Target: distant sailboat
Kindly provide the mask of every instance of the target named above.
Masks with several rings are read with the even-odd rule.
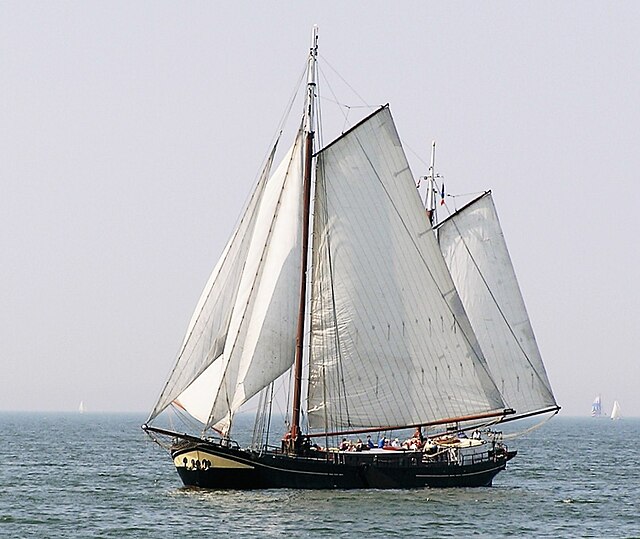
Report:
[[[595,398],[592,404],[591,411],[591,416],[594,417],[601,417],[603,416],[602,409],[601,396],[598,394]]]
[[[617,420],[621,419],[621,412],[619,402],[615,399],[613,406],[611,414],[611,419],[613,420]]]
[[[80,401],[79,405],[78,410],[80,414],[84,414],[85,412],[85,407],[83,401]]]

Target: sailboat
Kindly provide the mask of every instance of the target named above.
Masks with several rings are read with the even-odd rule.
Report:
[[[621,412],[619,402],[615,399],[613,406],[611,414],[611,419],[613,420],[617,420],[621,419]]]
[[[603,414],[601,398],[600,394],[597,394],[592,404],[591,411],[591,416],[594,417],[601,417],[607,414]]]
[[[80,414],[84,414],[85,413],[85,409],[84,402],[82,401],[81,400],[78,407],[78,411]]]
[[[184,485],[209,488],[398,488],[487,486],[517,453],[507,448],[496,424],[558,410],[515,276],[490,191],[483,194],[438,224],[434,218],[433,191],[430,187],[426,207],[416,186],[388,104],[379,108],[329,144],[315,149],[317,108],[317,32],[314,28],[307,66],[305,101],[300,127],[282,161],[272,170],[276,148],[271,151],[246,209],[212,273],[197,304],[175,364],[143,429],[169,452]],[[243,404],[258,401],[253,440],[244,448],[232,436]],[[290,406],[280,436],[272,424],[276,384],[291,388]],[[170,410],[187,422],[198,420],[194,433],[164,426],[160,418]],[[430,183],[436,182],[431,156]]]

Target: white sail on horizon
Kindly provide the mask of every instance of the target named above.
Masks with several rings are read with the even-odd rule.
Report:
[[[598,394],[595,398],[592,404],[591,411],[591,416],[594,417],[599,417],[603,415],[602,405],[601,400],[601,396]]]
[[[621,414],[621,409],[618,401],[616,400],[615,399],[613,406],[611,414],[611,419],[614,420],[618,420],[622,417]]]

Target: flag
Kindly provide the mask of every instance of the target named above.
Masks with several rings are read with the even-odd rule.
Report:
[[[440,192],[441,197],[441,201],[440,204],[443,205],[445,204],[445,185],[443,181],[441,188],[441,194]]]

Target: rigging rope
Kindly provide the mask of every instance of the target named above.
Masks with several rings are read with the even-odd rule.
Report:
[[[328,61],[323,55],[320,55],[323,61],[342,81],[362,102],[366,107],[375,108],[367,103],[360,95],[342,76]]]
[[[554,413],[549,416],[538,423],[522,431],[514,433],[507,434],[503,434],[503,439],[513,439],[527,434],[536,430],[541,427],[552,418],[560,411],[556,410]]]

